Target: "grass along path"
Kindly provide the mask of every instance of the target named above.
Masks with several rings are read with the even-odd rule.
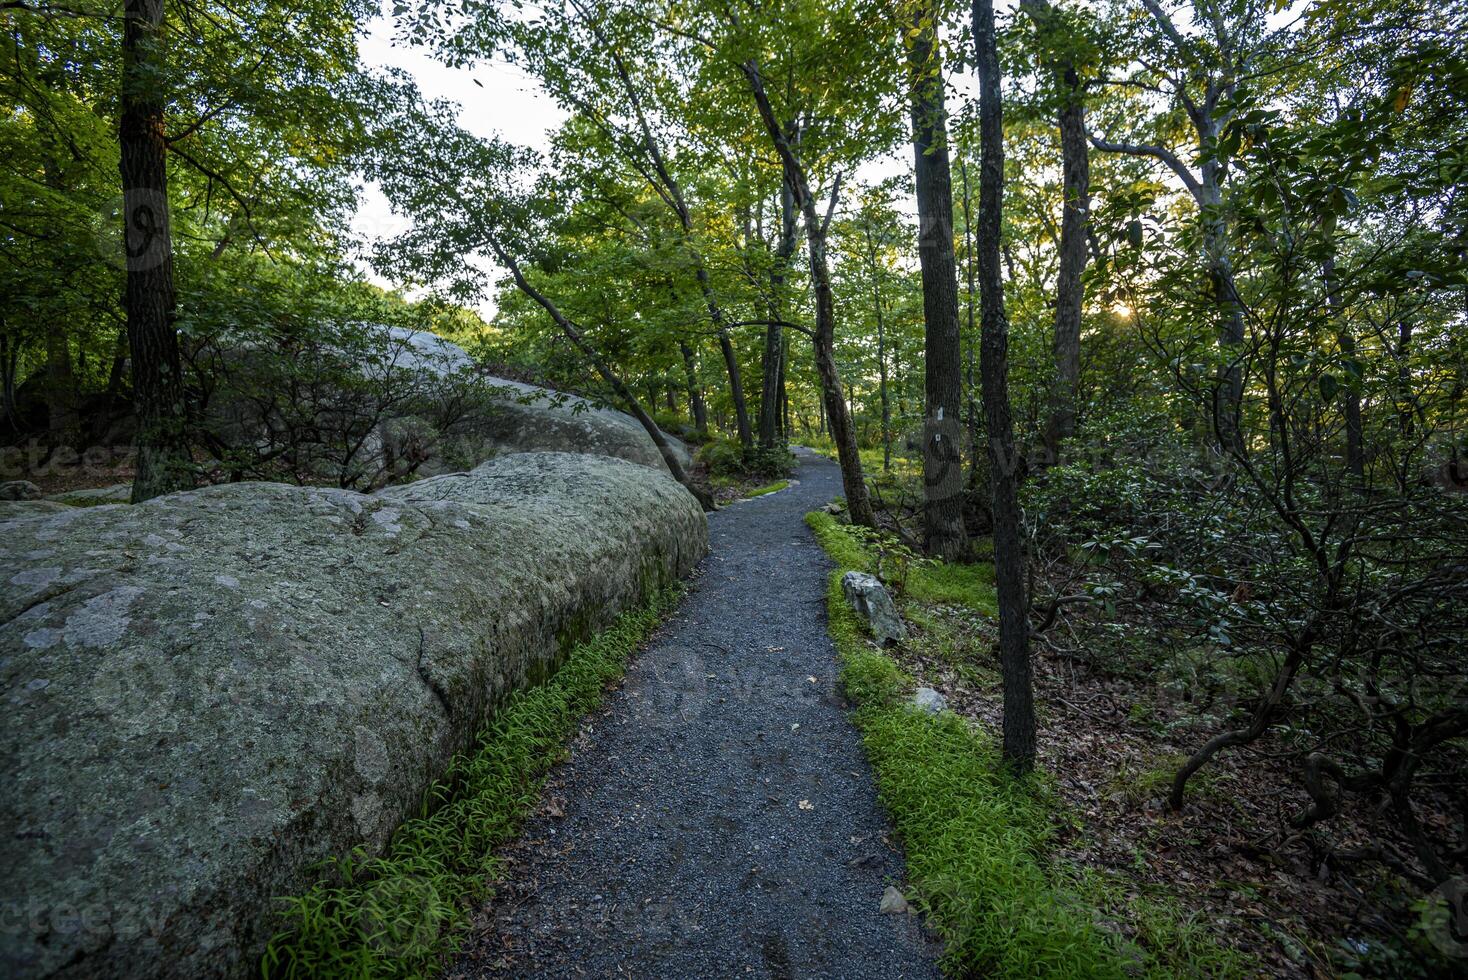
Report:
[[[912,902],[944,941],[943,972],[954,977],[1151,978],[1247,976],[1247,965],[1238,955],[1214,943],[1201,925],[1186,920],[1167,902],[1130,894],[1116,882],[1047,860],[1046,849],[1056,819],[1064,819],[1043,775],[1020,784],[1002,772],[994,735],[948,710],[933,716],[910,705],[914,681],[870,640],[865,625],[844,601],[839,580],[847,570],[871,571],[879,560],[866,541],[827,513],[813,512],[806,520],[838,568],[831,573],[827,596],[830,631],[842,660],[842,679],[878,783],[878,792],[905,847]],[[991,567],[917,564],[907,571],[907,614],[937,604],[961,604],[988,615],[994,607]]]
[[[655,595],[643,607],[622,614],[610,628],[572,649],[562,667],[545,683],[513,692],[496,712],[473,751],[459,756],[425,795],[422,812],[399,827],[382,857],[354,853],[326,868],[321,882],[304,894],[282,901],[284,925],[270,942],[262,964],[264,977],[415,977],[436,975],[445,957],[459,948],[473,903],[485,899],[498,870],[494,850],[515,837],[538,799],[548,771],[565,755],[567,739],[578,729],[584,716],[600,704],[609,685],[621,677],[628,658],[650,636],[682,593],[676,589]]]

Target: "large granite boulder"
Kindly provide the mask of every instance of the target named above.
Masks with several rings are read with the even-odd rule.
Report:
[[[487,438],[486,448],[506,453],[545,451],[582,452],[620,457],[654,467],[666,468],[660,452],[646,430],[633,416],[577,396],[534,385],[488,375],[477,376],[490,398],[489,408],[466,420],[467,426]],[[391,343],[392,363],[395,368],[430,373],[442,378],[474,372],[474,360],[455,343],[432,333],[393,326],[385,328]],[[664,432],[685,470],[692,465],[691,453],[682,441]]]
[[[211,402],[205,423],[222,442],[284,469],[294,482],[318,482],[370,489],[413,476],[433,475],[465,468],[496,454],[547,451],[586,453],[618,457],[666,471],[666,464],[650,436],[632,416],[576,396],[485,374],[461,346],[429,332],[369,323],[346,323],[301,346],[288,361],[258,339],[223,350],[214,360],[219,367],[218,390]],[[668,436],[684,467],[692,465],[686,445]]]
[[[305,889],[315,863],[359,845],[377,850],[507,690],[553,671],[565,649],[653,590],[688,573],[708,549],[705,517],[688,491],[656,469],[602,456],[527,452],[494,459],[473,470],[369,494],[265,483],[223,485],[161,497],[136,506],[107,505],[0,521],[0,678],[6,702],[0,716],[0,866],[6,869],[5,915],[0,925],[0,975],[11,977],[247,976],[271,931],[270,901]]]
[[[642,425],[632,416],[573,395],[506,379],[485,377],[493,400],[466,422],[466,427],[486,438],[483,448],[503,453],[545,451],[583,452],[619,457],[660,469],[667,468],[658,448]],[[692,455],[682,441],[664,433],[685,471],[692,467]]]

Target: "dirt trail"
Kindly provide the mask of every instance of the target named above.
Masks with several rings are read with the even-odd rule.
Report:
[[[902,858],[886,840],[890,829],[876,799],[873,779],[839,694],[836,653],[825,630],[824,595],[830,564],[802,521],[804,514],[840,494],[839,472],[831,461],[802,452],[799,483],[784,491],[730,506],[709,518],[713,550],[685,602],[628,669],[627,679],[575,742],[572,758],[552,775],[541,810],[512,851],[508,881],[480,918],[464,953],[450,972],[455,977],[877,978],[936,977],[936,948],[913,915],[878,912],[885,886],[902,886]]]

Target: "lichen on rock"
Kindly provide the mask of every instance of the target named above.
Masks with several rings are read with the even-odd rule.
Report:
[[[0,718],[3,837],[0,858],[13,884],[0,934],[0,974],[23,977],[242,976],[252,972],[270,929],[270,900],[305,888],[311,865],[359,846],[378,849],[455,752],[463,748],[504,692],[553,670],[568,634],[597,629],[654,589],[689,573],[708,548],[705,517],[689,493],[660,470],[605,456],[526,452],[497,458],[475,469],[365,495],[328,489],[242,482],[160,497],[146,503],[16,517],[0,525],[0,676],[6,703]]]

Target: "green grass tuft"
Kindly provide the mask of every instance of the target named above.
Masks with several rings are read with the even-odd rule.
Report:
[[[786,489],[789,485],[789,480],[782,479],[749,491],[746,495],[749,499],[777,492]]]
[[[471,751],[461,754],[425,795],[421,813],[400,825],[382,856],[372,857],[360,852],[330,862],[322,881],[304,894],[281,900],[284,924],[269,943],[261,966],[264,977],[420,977],[436,975],[441,959],[458,948],[473,902],[484,900],[497,869],[493,851],[514,837],[537,800],[547,772],[566,755],[565,743],[585,715],[600,704],[608,684],[621,676],[628,657],[651,633],[682,592],[674,589],[658,594],[640,608],[622,614],[611,627],[572,649],[560,669],[545,683],[511,693],[495,713]]]
[[[952,977],[1167,978],[1182,976],[1234,977],[1249,974],[1241,957],[1215,943],[1202,925],[1190,921],[1164,902],[1129,897],[1121,886],[1046,860],[1057,801],[1042,775],[1018,782],[1003,771],[995,738],[949,711],[933,716],[911,707],[905,698],[913,683],[893,660],[867,644],[865,626],[844,600],[839,581],[846,570],[867,568],[871,556],[830,514],[808,514],[807,522],[838,567],[831,577],[827,596],[830,633],[842,659],[842,680],[877,780],[879,794],[904,844],[913,902],[944,941],[943,970]],[[992,595],[992,572],[938,567],[922,593],[928,601],[977,606],[961,589]]]

